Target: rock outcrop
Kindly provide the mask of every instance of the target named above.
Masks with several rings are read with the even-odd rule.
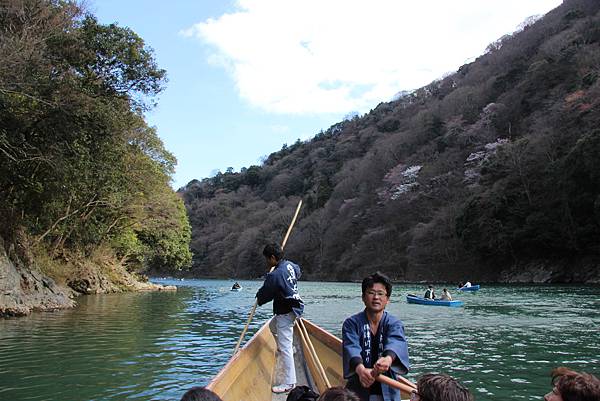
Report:
[[[101,266],[89,261],[81,261],[74,276],[68,279],[66,285],[59,285],[51,278],[41,272],[37,267],[35,259],[23,244],[4,246],[4,241],[0,237],[0,317],[24,316],[34,311],[47,311],[72,307],[76,305],[75,296],[90,294],[113,293],[132,291],[153,291],[176,290],[176,286],[164,286],[148,282],[141,281],[122,266],[114,265]]]
[[[67,288],[59,286],[50,278],[40,273],[37,269],[25,266],[21,260],[14,257],[9,258],[0,238],[0,317],[15,316],[23,316],[35,310],[42,311],[72,307],[76,304],[73,299],[74,292]]]

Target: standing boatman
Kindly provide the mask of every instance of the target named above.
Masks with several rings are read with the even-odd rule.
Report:
[[[256,295],[258,305],[260,306],[273,300],[273,310],[274,316],[270,324],[270,328],[276,339],[277,347],[283,371],[281,377],[281,383],[274,385],[271,390],[275,393],[287,393],[296,386],[296,376],[293,352],[293,328],[295,319],[301,316],[304,308],[304,304],[298,292],[297,280],[301,277],[301,270],[298,265],[288,260],[283,259],[283,250],[278,244],[272,243],[265,246],[263,252],[268,268],[274,267],[273,271],[267,274],[263,285],[258,291]]]
[[[362,284],[362,299],[365,307],[363,311],[348,318],[344,321],[342,330],[343,346],[343,364],[344,378],[348,380],[346,387],[356,393],[362,401],[400,401],[400,391],[383,383],[376,381],[376,375],[383,374],[396,380],[396,375],[408,373],[409,367],[408,347],[404,333],[404,327],[401,321],[385,311],[391,295],[392,289],[391,281],[384,275],[377,272],[363,279]]]

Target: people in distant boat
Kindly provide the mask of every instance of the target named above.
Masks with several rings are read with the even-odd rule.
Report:
[[[577,372],[565,367],[558,367],[552,371],[552,383],[554,389],[544,396],[544,401],[595,401],[600,400],[600,379],[594,375],[583,372]]]
[[[465,288],[471,287],[472,285],[468,280],[464,285]]]
[[[270,328],[276,339],[278,352],[282,362],[283,371],[281,375],[282,382],[272,387],[273,393],[285,393],[293,389],[296,383],[296,378],[293,351],[293,328],[295,319],[301,316],[304,308],[304,304],[299,294],[298,287],[298,280],[301,275],[301,270],[298,265],[288,260],[283,259],[283,250],[277,243],[265,245],[263,252],[268,268],[274,268],[266,276],[263,286],[259,289],[256,295],[258,306],[262,305],[273,300],[273,309],[274,317],[270,324]]]
[[[441,296],[441,300],[452,301],[452,297],[448,290],[445,288],[443,288],[443,291]]]
[[[463,287],[464,285],[464,284],[461,280],[461,283],[460,281],[457,288],[459,288],[459,289]]]
[[[423,374],[417,382],[417,389],[412,391],[410,399],[412,401],[472,401],[475,399],[468,389],[463,386],[455,379],[445,374]]]
[[[232,287],[232,290],[239,290],[241,287],[241,285],[237,282],[235,282]]]
[[[424,296],[425,299],[430,299],[434,300],[435,298],[434,287],[431,285],[429,285],[428,288],[425,293]]]
[[[362,401],[400,401],[400,391],[376,380],[379,373],[395,379],[398,374],[406,374],[409,369],[409,361],[408,348],[402,321],[385,311],[392,292],[392,286],[389,278],[380,273],[375,273],[362,280],[362,300],[365,306],[363,311],[348,318],[344,321],[342,330],[343,350],[343,367],[344,377],[347,381],[346,387],[356,393]]]
[[[343,387],[337,386],[329,388],[323,392],[320,396],[317,401],[361,401],[357,394],[350,390]]]
[[[220,397],[212,391],[207,389],[203,387],[193,387],[186,392],[182,397],[180,401],[222,401]]]

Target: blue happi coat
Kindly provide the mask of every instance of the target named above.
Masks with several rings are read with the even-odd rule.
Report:
[[[372,368],[380,357],[391,352],[396,355],[389,371],[384,374],[396,380],[396,374],[402,375],[407,373],[409,369],[408,347],[404,333],[403,323],[398,319],[384,311],[383,316],[379,324],[377,335],[379,342],[379,347],[375,356],[371,354],[371,344],[373,340],[366,312],[363,311],[350,317],[344,321],[342,332],[343,344],[343,360],[344,378],[348,380],[347,387],[356,392],[362,400],[369,400],[369,389],[362,387],[357,375],[351,365],[351,361],[355,362],[353,367],[357,367],[357,357],[368,368]],[[385,401],[400,401],[400,391],[381,383],[383,397]]]
[[[277,315],[292,312],[298,317],[302,315],[304,307],[304,303],[300,297],[298,290],[297,281],[301,275],[301,270],[298,265],[288,260],[280,260],[274,270],[266,275],[265,281],[263,285],[258,291],[256,295],[258,305],[260,306],[273,300],[273,313]]]

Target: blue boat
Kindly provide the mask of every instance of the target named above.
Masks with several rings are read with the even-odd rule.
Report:
[[[480,285],[473,285],[469,287],[462,287],[457,289],[457,290],[462,291],[478,291],[480,289]]]
[[[464,305],[464,302],[459,300],[454,300],[450,301],[437,299],[433,300],[410,294],[407,297],[407,301],[408,303],[424,305],[440,306],[455,307],[459,307]]]

